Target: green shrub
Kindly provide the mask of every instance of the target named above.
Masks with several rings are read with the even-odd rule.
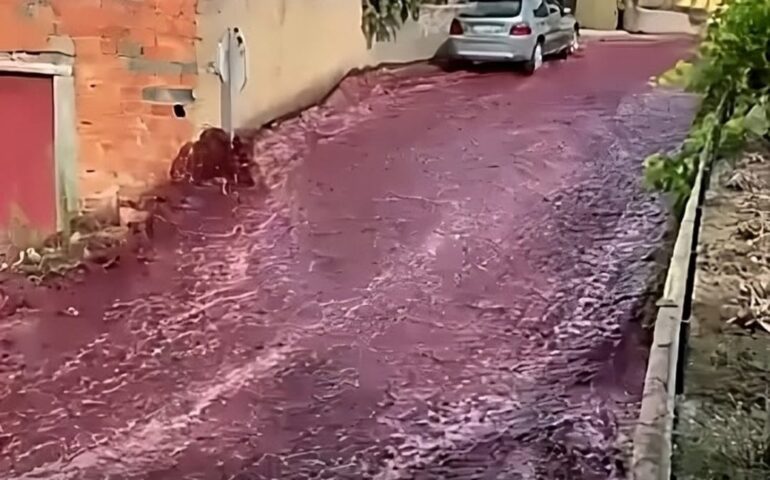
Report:
[[[681,149],[674,154],[657,154],[645,159],[645,177],[650,186],[671,194],[676,209],[680,210],[688,198],[701,161],[711,157],[709,149],[717,155],[729,155],[741,149],[747,139],[753,136],[767,137],[770,126],[770,101],[770,1],[766,0],[732,0],[725,3],[714,15],[709,24],[705,38],[700,46],[697,58],[693,65],[679,64],[661,77],[661,83],[683,83],[688,90],[702,95],[702,103],[691,130]]]
[[[375,41],[387,41],[395,38],[398,30],[410,17],[416,20],[419,16],[420,7],[422,3],[428,3],[423,0],[362,0],[363,13],[362,24],[362,29],[370,48]]]

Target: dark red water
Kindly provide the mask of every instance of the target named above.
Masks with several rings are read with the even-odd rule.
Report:
[[[639,309],[650,299],[649,283],[660,271],[653,258],[666,230],[664,208],[639,184],[643,156],[681,141],[692,115],[691,98],[649,89],[645,83],[687,53],[686,41],[590,44],[580,57],[549,65],[530,79],[499,69],[448,74],[422,67],[382,76],[384,83],[362,99],[354,87],[260,138],[256,153],[272,189],[267,198],[240,191],[238,203],[205,189],[177,207],[180,235],[146,267],[130,262],[37,301],[38,310],[19,310],[1,324],[3,389],[0,395],[0,477],[11,479],[260,479],[264,478],[393,479],[603,479],[623,476],[622,436],[638,405],[646,352],[637,342]],[[68,306],[78,310],[75,317],[54,314]]]

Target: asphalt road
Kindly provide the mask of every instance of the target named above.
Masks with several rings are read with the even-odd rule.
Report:
[[[180,235],[146,266],[127,264],[51,293],[34,308],[19,310],[0,324],[0,477],[7,479],[606,479],[623,477],[625,437],[638,407],[646,353],[637,321],[652,297],[649,286],[661,269],[654,257],[666,231],[665,210],[640,184],[642,157],[679,143],[692,116],[692,100],[678,93],[650,90],[647,80],[688,53],[686,41],[591,43],[580,56],[548,65],[530,79],[502,69],[449,73],[419,67],[391,76],[351,108],[317,108],[263,136],[258,151],[273,191],[266,197],[241,191],[237,208],[207,200],[219,193],[201,193],[183,203]],[[330,103],[356,97],[345,91]],[[54,313],[70,307],[70,316]]]

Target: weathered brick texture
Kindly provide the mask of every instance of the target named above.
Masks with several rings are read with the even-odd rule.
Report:
[[[79,144],[80,197],[96,196],[117,186],[130,190],[141,189],[162,180],[178,148],[194,134],[189,120],[176,118],[172,110],[143,100],[142,88],[153,86],[193,88],[196,81],[195,47],[196,27],[195,12],[196,0],[0,0],[0,52],[60,52],[74,55]]]

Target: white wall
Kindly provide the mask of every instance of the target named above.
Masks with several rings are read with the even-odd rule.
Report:
[[[248,83],[235,104],[235,127],[240,128],[258,127],[268,121],[313,104],[322,98],[352,69],[381,64],[408,62],[432,57],[445,40],[455,7],[427,7],[420,22],[410,22],[400,31],[396,41],[376,44],[370,51],[361,30],[361,0],[199,0],[198,11],[199,44],[197,54],[200,71],[195,104],[191,110],[192,117],[199,128],[219,124],[219,78],[204,67],[215,58],[217,42],[227,27],[239,27],[246,39],[249,53]]]

